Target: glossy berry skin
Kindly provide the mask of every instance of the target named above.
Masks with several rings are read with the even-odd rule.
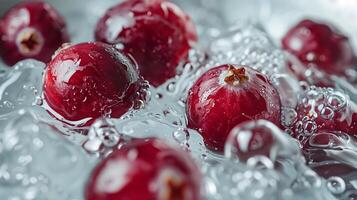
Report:
[[[86,200],[183,200],[200,200],[201,175],[196,165],[187,152],[171,147],[164,142],[157,139],[136,140],[120,149],[115,151],[108,157],[101,162],[94,170],[86,186],[85,195]]]
[[[102,43],[82,43],[61,49],[47,66],[45,70],[43,91],[44,97],[50,109],[49,110],[51,114],[57,113],[61,116],[60,119],[64,121],[76,121],[88,119],[84,121],[92,122],[95,119],[102,116],[120,117],[132,107],[138,91],[140,92],[141,82],[136,71],[135,65],[125,56],[112,46]]]
[[[322,88],[313,86],[308,88],[301,94],[300,93],[296,112],[297,116],[291,128],[294,137],[302,141],[314,134],[324,131],[338,131],[353,135],[357,135],[357,107],[355,103],[349,99],[349,96],[331,88]]]
[[[187,99],[186,111],[188,119],[188,126],[197,130],[201,134],[208,149],[219,152],[223,152],[224,144],[229,133],[234,126],[245,121],[257,119],[265,119],[272,122],[280,127],[280,118],[281,106],[279,97],[276,90],[269,81],[266,76],[251,68],[232,65],[223,65],[211,69],[203,74],[194,84],[190,90]]]
[[[313,66],[328,74],[343,75],[346,69],[352,66],[354,59],[354,53],[348,38],[340,33],[336,28],[328,25],[310,20],[303,20],[289,30],[282,40],[282,47],[294,55],[304,64],[308,67],[312,67]]]
[[[188,52],[191,46],[197,39],[195,28],[189,17],[178,7],[173,3],[162,0],[130,0],[113,7],[107,11],[97,24],[95,35],[96,40],[107,43],[115,44],[125,52],[133,56],[139,67],[140,74],[154,86],[158,86],[170,78],[176,76],[176,67],[187,58]]]
[[[68,42],[69,38],[64,20],[54,8],[47,3],[39,1],[26,1],[15,6],[8,11],[0,20],[0,55],[5,63],[11,66],[17,62],[24,59],[31,58],[39,60],[43,62],[49,62],[53,53],[64,43]]]

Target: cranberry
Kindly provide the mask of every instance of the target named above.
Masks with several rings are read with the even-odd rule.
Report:
[[[347,37],[343,35],[334,27],[324,24],[315,22],[311,20],[303,20],[287,32],[282,41],[283,48],[285,49],[294,55],[304,64],[308,67],[314,66],[328,74],[343,75],[346,69],[350,67],[353,64],[354,56],[352,48]]]
[[[13,65],[18,61],[29,58],[33,58],[45,62],[49,62],[53,53],[64,43],[69,41],[69,37],[67,32],[65,23],[63,19],[55,9],[47,3],[39,1],[30,1],[21,3],[10,9],[0,20],[0,54],[5,62],[9,65]]]
[[[249,121],[241,123],[236,126],[231,130],[226,142],[225,147],[225,156],[229,158],[237,159],[240,161],[248,163],[250,158],[261,156],[268,158],[274,163],[277,157],[282,158],[281,154],[285,154],[292,145],[289,146],[285,145],[291,143],[286,138],[285,133],[272,123],[268,121],[264,120],[257,120],[255,121]]]
[[[181,61],[185,60],[192,43],[197,40],[196,32],[193,24],[188,16],[178,7],[173,3],[162,0],[133,0],[126,1],[108,10],[98,23],[95,33],[96,40],[112,44],[118,44],[117,47],[122,49],[127,53],[133,56],[138,63],[140,74],[154,86],[158,86],[170,78],[176,76],[176,68]]]
[[[201,176],[199,170],[190,157],[188,153],[171,147],[162,141],[155,139],[149,139],[145,140],[136,140],[120,149],[114,152],[97,166],[93,172],[90,178],[85,191],[85,196],[86,200],[127,200],[131,199],[160,200],[199,200],[200,196]]]
[[[205,143],[208,148],[222,153],[225,142],[230,130],[236,125],[245,121],[257,119],[266,119],[280,126],[280,118],[281,106],[279,97],[277,92],[265,75],[251,68],[247,67],[231,65],[222,65],[209,70],[200,77],[193,85],[188,94],[186,110],[188,118],[189,127],[198,130],[203,137]]]
[[[130,60],[112,46],[99,42],[97,43],[84,43],[71,46],[60,50],[50,63],[46,67],[44,78],[44,97],[50,108],[50,112],[53,114],[52,110],[61,115],[65,120],[76,121],[87,119],[91,122],[95,119],[108,114],[112,117],[119,117],[131,108],[135,97],[140,88],[141,84],[134,66]]]
[[[351,173],[356,172],[356,166],[353,166],[349,159],[344,158],[351,156],[347,149],[354,149],[353,145],[356,141],[354,138],[344,133],[336,131],[330,132],[331,131],[325,132],[326,131],[313,134],[303,146],[303,152],[309,165],[322,177],[327,178],[334,176],[345,176]],[[343,152],[342,149],[346,149]]]
[[[343,93],[332,89],[333,88],[322,88],[313,86],[308,88],[300,95],[296,111],[297,116],[292,125],[291,129],[293,136],[302,141],[315,133],[325,131],[341,131],[353,135],[357,133],[357,108],[354,102],[350,101],[349,97]]]

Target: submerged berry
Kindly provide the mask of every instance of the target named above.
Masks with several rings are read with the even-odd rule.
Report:
[[[64,20],[54,8],[47,3],[39,1],[22,2],[11,9],[0,19],[0,54],[5,63],[9,65],[13,65],[18,61],[29,58],[33,58],[45,62],[49,62],[53,53],[64,43],[68,42],[69,38]]]
[[[303,20],[289,30],[287,34],[284,37],[282,41],[283,48],[285,49],[294,55],[305,65],[309,68],[314,67],[328,74],[343,75],[345,74],[345,70],[352,66],[354,58],[353,50],[347,37],[339,32],[336,28],[328,25],[310,20]]]
[[[50,112],[57,117],[54,113],[58,113],[63,120],[74,121],[85,120],[90,123],[95,119],[102,116],[119,117],[129,110],[133,105],[141,86],[141,82],[137,74],[135,66],[129,59],[112,46],[102,43],[81,43],[60,50],[53,59],[46,67],[44,79],[44,97],[50,109]]]
[[[254,159],[266,158],[264,162],[268,166],[273,167],[277,159],[283,159],[290,158],[298,151],[298,146],[293,144],[288,144],[291,142],[286,138],[285,133],[272,123],[266,120],[254,120],[241,123],[236,126],[231,130],[226,142],[225,147],[225,156],[231,159],[238,159],[239,161],[247,164]]]
[[[125,1],[109,9],[100,20],[97,25],[95,33],[96,40],[112,44],[117,44],[117,47],[121,49],[125,52],[133,56],[139,67],[140,74],[154,86],[158,86],[170,78],[176,75],[176,68],[180,62],[185,60],[191,46],[197,39],[196,31],[190,19],[181,9],[171,2],[160,0],[132,0],[130,1]]]
[[[281,109],[280,100],[277,92],[266,76],[251,68],[243,66],[229,65],[222,65],[209,70],[200,77],[194,84],[190,90],[188,95],[187,102],[186,111],[188,119],[189,127],[198,130],[203,137],[205,143],[208,148],[215,151],[222,152],[227,137],[232,128],[238,124],[248,120],[265,119],[270,121],[280,127],[280,115]]]
[[[87,184],[85,195],[86,200],[137,200],[141,199],[150,200],[200,200],[201,175],[196,165],[187,152],[171,147],[162,141],[155,139],[145,139],[136,140],[120,149],[115,151],[98,165],[93,172]]]
[[[331,88],[322,88],[313,86],[308,88],[300,95],[296,111],[297,115],[295,121],[290,128],[294,137],[300,140],[303,140],[316,133],[323,131],[340,131],[354,136],[357,132],[357,107],[355,103],[349,99],[349,96]]]

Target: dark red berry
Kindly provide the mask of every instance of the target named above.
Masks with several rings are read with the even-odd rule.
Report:
[[[268,121],[264,120],[257,120],[255,121],[249,121],[241,123],[234,127],[230,132],[225,145],[225,153],[226,157],[231,158],[237,159],[242,162],[247,162],[251,158],[259,156],[263,156],[269,159],[274,162],[281,152],[288,152],[284,149],[289,142],[284,136],[285,133],[272,123]]]
[[[148,139],[146,140],[137,140],[126,146],[114,152],[97,166],[93,172],[87,184],[85,195],[86,200],[166,200],[200,200],[201,175],[196,165],[188,153],[169,146],[162,141],[155,139]]]
[[[348,96],[341,92],[329,88],[309,87],[299,97],[298,104],[296,110],[297,116],[291,128],[294,136],[300,140],[303,140],[316,133],[324,131],[340,131],[352,135],[357,134],[357,107],[354,102],[350,100]]]
[[[135,66],[129,59],[112,46],[102,43],[82,43],[65,48],[59,51],[53,59],[47,66],[45,72],[43,93],[44,91],[44,97],[50,109],[62,116],[64,120],[75,121],[84,120],[90,122],[95,119],[102,116],[120,117],[132,107],[134,99],[140,89],[141,83],[138,77]]]
[[[5,63],[12,65],[21,60],[29,58],[33,58],[45,62],[49,62],[53,53],[64,43],[68,42],[69,38],[64,20],[54,8],[47,3],[39,1],[27,1],[17,5],[9,10],[0,20],[0,54]]]
[[[308,164],[322,177],[327,178],[334,176],[347,176],[348,174],[356,172],[356,168],[346,157],[351,156],[347,149],[353,149],[353,145],[356,141],[354,138],[347,135],[338,131],[327,131],[329,132],[322,131],[324,132],[319,132],[309,137],[307,141],[303,145],[303,152]],[[344,149],[344,151],[341,150]]]
[[[265,119],[270,121],[279,126],[280,126],[280,118],[281,106],[279,97],[276,90],[269,81],[266,76],[251,68],[242,66],[230,65],[222,65],[209,70],[200,77],[193,85],[188,94],[186,111],[190,128],[198,130],[203,137],[205,143],[208,148],[215,151],[222,152],[228,134],[234,126],[245,121],[259,119]]]
[[[294,55],[304,64],[308,67],[315,67],[329,74],[344,75],[345,70],[353,65],[354,55],[353,50],[347,37],[342,34],[334,27],[324,24],[315,22],[311,20],[303,20],[289,30],[289,31],[284,37],[282,41],[283,48],[285,49]]]
[[[140,74],[154,86],[158,86],[170,78],[175,76],[177,67],[179,63],[187,58],[188,51],[193,43],[197,40],[196,32],[193,24],[188,16],[178,7],[173,3],[162,0],[130,0],[113,7],[107,11],[98,23],[95,33],[96,40],[112,44],[118,44],[117,46],[134,57],[139,67]]]

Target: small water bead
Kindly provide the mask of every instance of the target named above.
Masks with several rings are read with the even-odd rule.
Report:
[[[335,176],[328,178],[326,184],[329,191],[334,194],[341,194],[346,190],[346,186],[345,181],[340,177]]]
[[[169,82],[166,87],[167,92],[173,93],[174,91],[175,93],[176,83],[177,82],[171,81],[173,82]]]
[[[164,96],[160,93],[156,93],[155,96],[157,99],[162,99],[163,97]]]

